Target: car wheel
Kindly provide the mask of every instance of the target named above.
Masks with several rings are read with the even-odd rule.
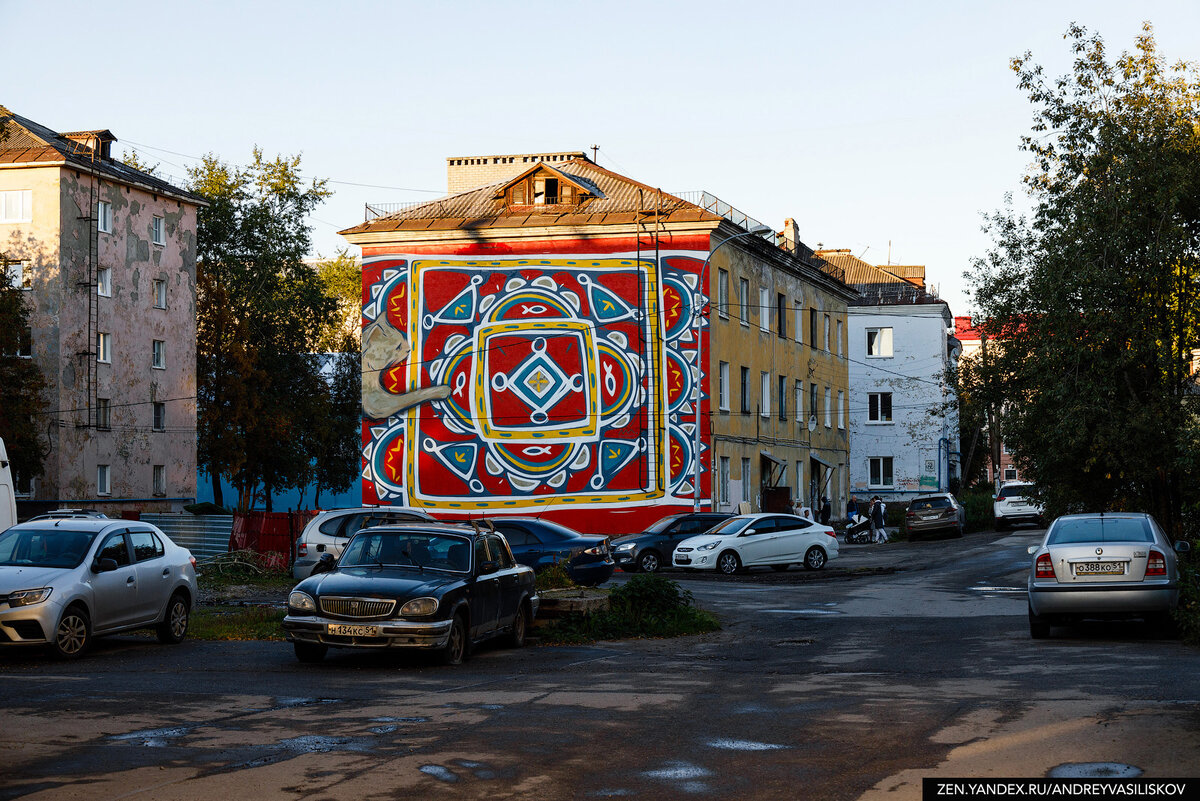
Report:
[[[65,610],[56,627],[52,643],[52,647],[56,656],[63,659],[73,659],[82,655],[90,645],[91,639],[90,619],[85,609],[78,605],[72,605]]]
[[[180,644],[185,638],[188,630],[190,617],[190,608],[186,597],[182,592],[178,592],[173,595],[168,603],[166,612],[162,621],[156,625],[156,632],[159,642],[167,644]]]
[[[649,550],[644,552],[639,556],[638,567],[641,572],[648,573],[654,573],[659,571],[662,567],[659,553]]]
[[[954,536],[957,538],[963,538],[965,531],[965,526],[961,523],[954,531]]]
[[[825,552],[818,546],[812,546],[806,553],[804,559],[804,567],[809,570],[816,570],[820,569],[826,564],[827,558]]]
[[[1046,618],[1035,613],[1030,605],[1028,612],[1028,616],[1030,633],[1031,639],[1045,639],[1049,637],[1051,626]]]
[[[784,572],[788,570],[790,566],[789,564],[774,564],[770,566],[774,571],[779,572]]]
[[[467,630],[465,620],[461,614],[456,614],[453,619],[448,640],[440,655],[440,661],[446,665],[460,665],[465,661],[467,654]]]
[[[530,607],[528,602],[523,602],[515,618],[510,632],[507,638],[507,643],[509,647],[516,648],[520,648],[525,645],[528,629],[530,622]]]
[[[716,563],[717,570],[724,575],[731,575],[738,572],[742,569],[741,560],[735,551],[725,551],[718,556]]]
[[[318,663],[323,660],[328,650],[327,646],[321,644],[296,641],[294,644],[294,650],[296,658],[303,663]]]

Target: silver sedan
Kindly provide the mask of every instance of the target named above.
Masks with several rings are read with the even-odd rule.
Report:
[[[163,532],[150,524],[113,519],[58,519],[23,523],[0,532],[0,646],[48,645],[63,659],[83,655],[94,636],[152,627],[162,642],[179,643],[186,637],[191,607],[197,596],[195,561],[188,550],[175,545]]]
[[[1032,559],[1028,588],[1030,635],[1037,640],[1049,636],[1051,627],[1086,618],[1141,618],[1158,630],[1169,626],[1169,613],[1178,605],[1179,592],[1176,553],[1189,550],[1188,542],[1172,543],[1152,516],[1138,513],[1071,514],[1056,519],[1048,529],[1041,545],[1029,548]]]

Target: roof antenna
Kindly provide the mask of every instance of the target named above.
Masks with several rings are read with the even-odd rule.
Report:
[[[594,144],[589,148],[593,150],[593,160],[592,158],[593,163],[597,163],[597,156],[599,145]]]

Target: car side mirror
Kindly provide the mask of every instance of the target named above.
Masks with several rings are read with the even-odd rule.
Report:
[[[1190,543],[1187,541],[1182,540],[1174,542],[1174,550],[1179,553],[1188,553],[1191,549]]]
[[[97,558],[93,563],[92,568],[93,572],[98,573],[112,572],[118,569],[118,565],[115,559],[107,558]]]
[[[1040,549],[1041,545],[1034,545],[1027,548],[1027,554],[1032,555]]]
[[[741,536],[749,536],[757,533],[756,529],[750,528],[743,532]]]
[[[311,572],[312,575],[323,573],[331,572],[335,569],[336,561],[331,553],[322,553],[322,555],[314,566]]]
[[[480,564],[479,571],[480,575],[488,575],[496,573],[499,569],[499,563],[495,561],[485,561]]]

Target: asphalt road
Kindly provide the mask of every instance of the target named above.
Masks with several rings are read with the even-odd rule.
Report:
[[[726,628],[708,636],[566,647],[486,648],[460,669],[435,667],[424,660],[334,651],[321,665],[300,665],[286,643],[186,643],[170,648],[136,635],[101,641],[84,661],[66,665],[29,652],[0,653],[0,799],[399,799],[567,798],[918,799],[921,777],[1041,777],[1085,763],[1112,763],[1151,777],[1200,776],[1200,653],[1176,641],[1151,639],[1135,624],[1099,624],[1056,632],[1055,640],[1031,641],[1025,618],[1026,549],[1039,532],[969,535],[963,540],[846,548],[827,573],[756,573],[741,580],[683,580],[701,604],[720,613]]]

